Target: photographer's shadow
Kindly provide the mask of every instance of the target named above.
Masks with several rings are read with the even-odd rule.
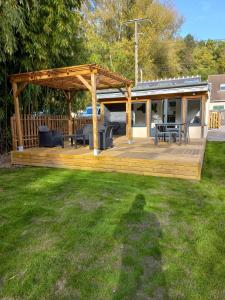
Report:
[[[144,196],[140,194],[136,196],[131,208],[127,213],[123,215],[114,233],[114,237],[121,242],[122,246],[121,270],[118,284],[113,297],[114,300],[127,300],[136,299],[140,300],[149,299],[167,299],[166,284],[164,275],[162,270],[161,259],[160,240],[162,235],[160,227],[160,224],[155,215],[144,210],[146,203]]]

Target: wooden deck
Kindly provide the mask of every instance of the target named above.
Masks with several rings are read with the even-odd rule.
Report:
[[[27,149],[22,152],[12,151],[11,156],[11,163],[17,165],[23,165],[51,167],[101,171],[131,173],[144,175],[181,178],[186,179],[200,180],[205,147],[205,140],[193,140],[189,145],[182,145],[161,143],[157,146],[154,145],[152,140],[148,138],[142,139],[134,139],[133,143],[129,145],[125,137],[115,138],[114,148],[100,152],[100,156],[94,157],[92,151],[87,147],[81,147],[77,149],[73,148],[69,145],[64,148],[33,148]]]

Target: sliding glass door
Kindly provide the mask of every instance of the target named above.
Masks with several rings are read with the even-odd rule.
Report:
[[[147,133],[146,116],[146,102],[136,102],[132,103],[132,131],[133,137],[147,137]]]
[[[181,99],[163,99],[161,100],[152,100],[151,105],[151,136],[154,136],[155,132],[155,124],[166,123],[173,123],[171,124],[177,123],[181,123]]]
[[[150,131],[151,136],[154,136],[155,134],[155,124],[163,123],[164,117],[164,101],[162,100],[152,100],[151,103],[151,114],[150,121],[151,119],[151,124],[150,129],[151,127],[151,133]]]
[[[166,104],[167,110],[165,114],[165,122],[168,123],[181,123],[181,99],[169,99],[164,101],[167,101],[167,106]]]

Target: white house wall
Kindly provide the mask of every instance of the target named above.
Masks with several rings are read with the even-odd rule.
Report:
[[[139,138],[143,138],[147,137],[147,127],[132,127],[132,135],[134,138],[139,137]]]

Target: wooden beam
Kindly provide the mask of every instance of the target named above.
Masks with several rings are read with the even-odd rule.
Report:
[[[112,72],[110,72],[104,69],[100,68],[98,70],[98,73],[104,75],[106,77],[108,77],[116,81],[121,84],[121,86],[125,84],[129,85],[133,82],[129,80],[128,79],[117,74]]]
[[[69,92],[67,93],[68,97],[67,99],[68,101],[68,134],[71,135],[72,133],[72,114],[71,116],[72,110],[72,106],[71,93]]]
[[[127,130],[128,142],[129,144],[132,143],[132,111],[131,94],[131,87],[130,85],[126,87],[127,91],[127,96],[128,102],[127,102],[128,104],[127,110],[128,108],[127,117]]]
[[[105,104],[109,104],[122,103],[127,103],[127,101],[126,100],[122,100],[108,101],[103,101],[105,100],[101,101],[100,99],[101,103]]]
[[[181,104],[182,108],[182,123],[186,123],[187,121],[187,98],[184,96],[182,96],[182,106]]]
[[[76,75],[76,76],[83,84],[91,93],[92,91],[92,87],[84,77],[80,75]],[[95,81],[96,83],[96,78]]]
[[[72,89],[73,88],[75,88],[79,90],[79,89],[82,90],[86,89],[87,88],[83,85],[84,84],[80,82],[79,79],[76,81],[73,80],[76,78],[69,78],[71,79],[67,79],[66,82],[65,82],[68,87]]]
[[[181,105],[181,111],[182,109],[181,115],[182,123],[185,123],[186,125],[186,126],[184,125],[183,124],[182,128],[184,131],[187,130],[187,97],[186,96],[182,96]]]
[[[105,81],[104,76],[98,75],[97,76],[97,86],[102,85],[107,87],[108,89],[109,85],[112,86],[113,86],[114,82],[114,81],[109,80],[109,78],[105,78],[107,79]]]
[[[204,94],[201,99],[201,138],[204,138],[204,132],[206,120],[205,121],[206,111],[206,97]]]
[[[151,136],[150,135],[150,131],[151,125],[150,127],[151,118],[150,113],[151,115],[151,101],[149,98],[146,103],[146,119],[147,133],[147,137]]]
[[[63,92],[65,96],[66,99],[69,100],[69,94],[70,92],[66,90],[63,90]]]
[[[19,150],[22,151],[23,149],[23,140],[22,131],[20,115],[20,110],[19,103],[18,92],[17,83],[13,82],[12,83],[13,95],[15,111],[16,120],[17,128],[17,134],[18,138]]]
[[[98,132],[98,127],[97,110],[97,105],[96,88],[96,75],[95,73],[91,73],[91,85],[92,103],[92,111],[93,129],[93,140],[94,150],[94,154],[96,157],[99,153],[99,149]]]
[[[68,70],[63,69],[63,71],[57,70],[57,69],[33,72],[10,75],[10,79],[13,81],[18,83],[21,82],[29,82],[36,81],[36,85],[39,80],[57,79],[64,78],[69,78],[76,77],[76,75],[90,75],[90,69],[76,69],[68,68]],[[97,73],[97,70],[93,70],[92,73]]]
[[[28,84],[27,82],[21,84],[20,85],[17,90],[16,96],[19,97],[19,96],[24,89]]]
[[[126,100],[125,104],[126,102],[126,136],[128,139],[128,103]]]
[[[100,107],[101,121],[105,122],[104,121],[104,109],[105,107],[103,102],[100,103]]]
[[[82,84],[80,88],[79,86],[76,88],[81,90],[86,89],[90,90],[91,84],[90,85],[91,75],[94,73],[100,77],[100,81],[96,84],[98,88],[113,87],[119,87],[123,85],[131,85],[132,81],[118,74],[109,71],[95,64],[87,64],[85,65],[81,65],[62,68],[51,69],[47,70],[43,70],[31,72],[15,74],[9,76],[11,82],[22,83],[34,83],[37,85],[45,85],[45,84],[54,88],[68,89],[72,89],[74,87],[72,81],[76,80],[80,80]],[[57,82],[61,80],[61,83]],[[66,82],[69,80],[71,82]]]

